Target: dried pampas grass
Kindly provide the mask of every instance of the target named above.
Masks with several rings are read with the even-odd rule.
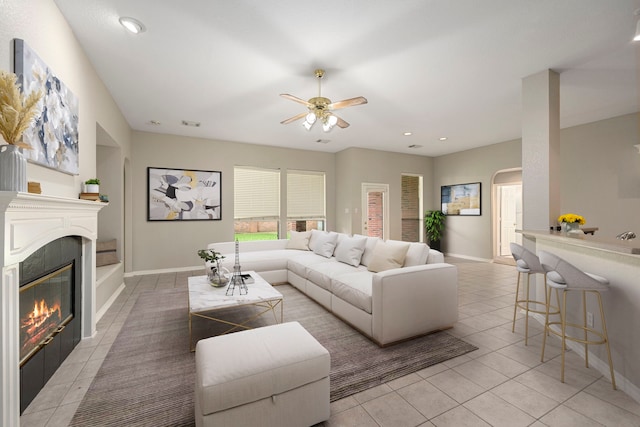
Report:
[[[15,145],[23,148],[32,149],[29,145],[23,142],[19,141],[24,131],[29,128],[33,120],[39,112],[37,108],[40,99],[42,95],[41,91],[35,91],[25,97],[20,91],[16,75],[0,70],[0,134],[8,144]]]

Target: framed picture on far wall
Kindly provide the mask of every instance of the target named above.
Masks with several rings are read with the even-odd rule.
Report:
[[[441,209],[444,214],[449,215],[476,216],[481,215],[481,182],[473,183],[441,186]]]
[[[147,179],[148,187],[148,221],[175,221],[198,220],[221,220],[221,171],[190,170],[147,167],[148,175]]]

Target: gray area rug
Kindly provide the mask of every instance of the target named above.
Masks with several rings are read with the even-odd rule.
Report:
[[[194,426],[194,410],[195,354],[189,351],[187,288],[142,292],[75,414],[70,426]],[[281,285],[276,288],[284,295],[284,321],[299,321],[331,354],[330,399],[334,401],[477,349],[478,348],[444,332],[435,333],[385,348],[379,347],[290,285]],[[213,336],[224,331],[217,323],[194,317],[193,327],[195,339]],[[225,318],[240,320],[251,308],[232,309],[225,312]],[[274,316],[267,313],[253,322],[253,326],[263,326],[275,323]]]

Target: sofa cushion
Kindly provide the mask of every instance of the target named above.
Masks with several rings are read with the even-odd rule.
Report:
[[[307,278],[307,267],[314,264],[331,262],[331,260],[316,254],[313,252],[307,252],[289,251],[296,254],[295,256],[291,256],[287,262],[287,269],[301,277],[305,279]]]
[[[356,267],[359,265],[367,242],[367,237],[359,236],[350,237],[346,236],[339,239],[339,240],[334,253],[336,260]]]
[[[309,251],[309,242],[311,235],[311,231],[303,232],[292,231],[289,232],[290,238],[287,244],[287,249],[305,250]]]
[[[307,267],[307,279],[311,281],[318,286],[328,291],[331,291],[331,279],[340,275],[357,271],[355,267],[339,262],[338,263],[333,257],[330,262],[313,264]]]
[[[372,272],[359,270],[359,271],[339,275],[331,281],[332,292],[335,296],[368,313],[372,313]]]
[[[334,232],[324,233],[323,231],[318,233],[312,233],[312,242],[310,242],[310,248],[313,252],[317,254],[328,258],[332,256],[337,242],[338,234]]]
[[[392,241],[385,241],[379,240],[376,244],[371,262],[368,267],[368,271],[378,272],[402,267],[408,250],[410,245],[408,242]]]
[[[300,252],[284,249],[279,250],[261,251],[239,253],[239,260],[242,270],[247,271],[255,271],[260,272],[264,271],[283,270],[287,268],[288,260],[291,256]],[[235,264],[235,253],[223,254],[226,258],[219,264],[232,272]]]
[[[354,237],[365,237],[367,240],[363,254],[360,263],[365,266],[367,266],[370,264],[376,244],[380,239],[377,237],[369,237],[356,234],[355,233]]]

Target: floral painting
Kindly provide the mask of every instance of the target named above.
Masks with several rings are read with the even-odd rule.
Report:
[[[221,172],[217,171],[166,169],[148,167],[148,221],[204,220],[221,220]]]
[[[31,150],[23,149],[23,154],[29,161],[67,173],[75,175],[79,174],[78,137],[78,100],[73,94],[38,55],[21,39],[14,39],[15,72],[23,92],[27,94],[40,89],[44,95],[40,101],[39,110],[41,114],[35,121],[34,125],[25,131],[23,135],[23,141],[31,146]]]

